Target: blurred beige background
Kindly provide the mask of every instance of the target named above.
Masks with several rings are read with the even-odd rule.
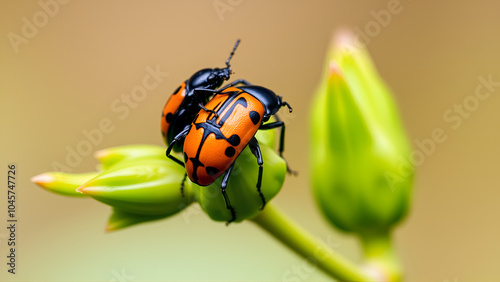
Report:
[[[49,6],[50,16],[39,3],[59,3],[52,1],[0,1],[0,103],[2,183],[6,183],[6,163],[18,164],[18,274],[9,275],[5,264],[7,232],[3,226],[0,230],[0,280],[5,281],[235,281],[283,281],[288,270],[303,266],[303,260],[249,223],[226,225],[212,222],[196,208],[169,219],[106,234],[104,229],[111,208],[90,199],[73,199],[49,193],[28,182],[31,176],[53,169],[55,163],[66,163],[67,147],[74,149],[85,136],[82,131],[98,128],[100,120],[112,120],[114,130],[103,135],[103,140],[92,147],[92,151],[113,146],[138,143],[162,144],[159,125],[161,110],[170,93],[196,70],[206,67],[222,67],[236,38],[243,39],[233,59],[234,79],[241,78],[269,87],[285,97],[294,107],[293,117],[287,119],[287,160],[301,173],[297,178],[290,177],[274,202],[307,229],[356,262],[360,262],[360,250],[356,239],[332,229],[315,208],[308,186],[308,120],[310,103],[321,75],[326,49],[332,32],[340,28],[366,33],[368,48],[384,78],[393,90],[411,140],[430,139],[433,129],[442,128],[448,138],[419,164],[411,215],[396,231],[396,244],[406,271],[407,281],[499,281],[498,266],[500,247],[499,203],[500,115],[500,86],[493,87],[491,96],[475,105],[469,103],[463,115],[451,114],[456,120],[447,122],[442,116],[457,105],[471,102],[481,76],[500,82],[500,3],[493,1],[261,1],[239,0],[193,1],[59,1],[69,3]],[[125,106],[120,98],[142,83],[148,66],[169,74],[140,101],[119,111],[112,107]],[[389,3],[397,3],[402,10],[386,22],[376,23],[377,13],[387,9]],[[93,170],[97,162],[89,154],[75,165],[74,172]],[[328,281],[328,277],[316,269],[297,278],[302,281]],[[6,186],[1,185],[0,226],[6,225]],[[38,23],[36,30],[26,27],[26,21]]]

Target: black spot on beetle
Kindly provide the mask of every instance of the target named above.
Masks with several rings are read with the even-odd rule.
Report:
[[[184,151],[184,162],[186,163],[188,159],[188,157],[186,153]]]
[[[173,115],[172,113],[168,113],[165,118],[165,119],[167,123],[171,123],[172,119],[173,119]]]
[[[255,111],[251,111],[249,114],[250,118],[254,125],[256,125],[260,120],[260,115],[259,113]]]
[[[241,141],[239,136],[235,134],[231,136],[228,140],[228,141],[232,146],[236,146],[240,144]]]
[[[209,167],[211,166],[207,167],[206,166],[206,171],[208,175],[212,176],[216,175],[219,171],[220,170],[214,167]]]
[[[227,147],[225,151],[225,155],[230,158],[233,156],[234,156],[235,152],[235,149],[232,147]]]

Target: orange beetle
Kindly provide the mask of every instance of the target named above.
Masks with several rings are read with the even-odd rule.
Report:
[[[200,110],[191,125],[177,135],[167,150],[167,156],[186,167],[186,173],[190,180],[199,185],[204,186],[210,185],[225,172],[221,186],[221,190],[227,207],[231,211],[232,219],[228,222],[235,221],[235,212],[230,203],[226,193],[227,183],[236,159],[243,149],[248,145],[257,159],[259,167],[259,174],[256,186],[262,201],[262,208],[264,208],[266,201],[261,191],[263,164],[262,156],[258,142],[254,135],[260,129],[264,130],[282,127],[280,142],[280,155],[282,155],[284,144],[284,123],[279,121],[263,124],[283,106],[287,106],[291,112],[292,108],[271,90],[260,86],[250,85],[235,87],[231,84],[218,91],[214,91],[215,96],[205,105],[209,111]],[[170,154],[173,145],[180,140],[184,140],[183,152],[184,156],[184,163]]]

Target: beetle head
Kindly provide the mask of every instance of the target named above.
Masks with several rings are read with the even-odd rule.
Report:
[[[235,51],[241,41],[238,38],[229,57],[226,61],[226,68],[221,69],[217,68],[213,69],[211,74],[208,78],[208,81],[210,84],[217,85],[216,87],[220,87],[222,84],[224,80],[228,80],[229,79],[231,74],[232,74],[232,70],[230,68],[230,61],[234,55]]]

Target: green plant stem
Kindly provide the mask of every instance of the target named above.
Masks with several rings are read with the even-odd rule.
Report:
[[[370,277],[353,264],[334,252],[325,244],[317,239],[300,227],[271,204],[268,204],[264,210],[256,217],[251,220],[261,227],[272,235],[277,239],[297,253],[302,256],[334,278],[344,281],[373,281],[373,278]]]
[[[383,281],[402,281],[402,269],[393,246],[389,230],[384,232],[362,234],[360,237],[366,260],[368,266],[376,269]]]

